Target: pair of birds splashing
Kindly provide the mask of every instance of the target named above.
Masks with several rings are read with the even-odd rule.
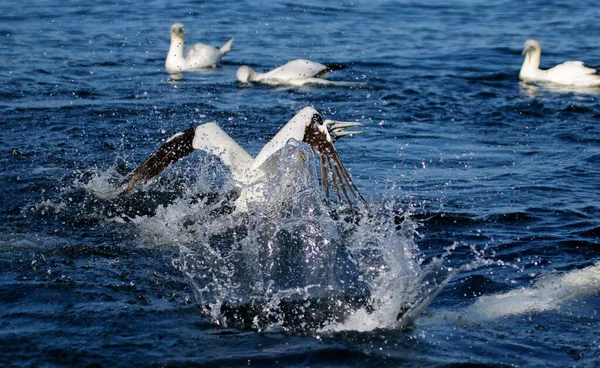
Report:
[[[335,141],[344,136],[362,132],[347,129],[363,125],[357,122],[346,122],[323,119],[320,113],[312,107],[305,107],[292,118],[262,149],[254,159],[214,122],[206,123],[173,135],[155,152],[138,167],[121,183],[124,193],[131,191],[138,185],[144,183],[157,176],[170,165],[198,150],[217,156],[230,169],[232,177],[242,191],[234,204],[237,212],[247,212],[249,204],[264,201],[267,188],[261,185],[277,174],[278,166],[273,164],[273,160],[290,140],[302,141],[310,146],[314,154],[318,156],[321,169],[321,184],[327,198],[333,192],[339,203],[346,202],[350,205],[356,202],[364,200],[344,166],[334,146]]]

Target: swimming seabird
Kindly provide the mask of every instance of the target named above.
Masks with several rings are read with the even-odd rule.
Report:
[[[580,87],[592,87],[596,86],[600,87],[600,76],[597,70],[593,68],[584,66],[583,61],[568,61],[546,70],[539,69],[541,56],[541,47],[538,41],[531,39],[525,42],[522,54],[525,55],[525,59],[520,70],[519,78],[523,81],[528,82],[547,82],[556,84]]]
[[[328,198],[332,187],[339,204],[346,200],[350,205],[357,200],[364,200],[343,165],[333,143],[338,139],[346,135],[360,133],[361,131],[346,130],[352,127],[362,126],[357,122],[345,122],[323,119],[320,113],[312,107],[305,107],[292,118],[261,150],[255,158],[250,155],[214,122],[206,123],[173,135],[155,152],[130,174],[121,184],[125,193],[131,191],[138,185],[146,182],[158,175],[171,164],[176,162],[196,151],[200,150],[219,157],[225,165],[230,168],[233,180],[241,187],[241,193],[236,202],[236,210],[245,211],[249,202],[256,202],[264,199],[262,184],[277,173],[272,160],[290,140],[302,141],[310,146],[314,154],[318,156],[321,168],[321,183]]]
[[[209,45],[198,43],[184,49],[185,27],[180,23],[174,23],[171,27],[171,41],[169,51],[165,63],[165,67],[168,72],[173,73],[203,69],[216,66],[220,61],[231,49],[233,37],[219,49]]]
[[[303,59],[296,59],[265,73],[259,73],[246,65],[242,65],[237,72],[237,81],[245,83],[257,82],[272,85],[284,85],[299,86],[307,84],[351,85],[360,84],[355,82],[345,82],[328,80],[323,78],[327,73],[337,70],[345,69],[347,66],[337,65],[326,65],[312,61]]]

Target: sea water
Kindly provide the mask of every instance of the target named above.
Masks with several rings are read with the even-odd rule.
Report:
[[[77,0],[24,6],[10,1],[1,4],[0,145],[0,264],[0,362],[5,365],[154,365],[419,366],[468,364],[532,366],[597,366],[600,359],[598,274],[600,214],[600,166],[599,91],[524,85],[517,80],[524,40],[535,37],[542,45],[542,68],[572,59],[600,65],[597,37],[600,12],[595,2],[446,2],[364,1],[325,3],[285,2],[196,2],[92,3]],[[236,188],[226,169],[215,158],[198,152],[165,171],[160,177],[128,195],[119,195],[119,182],[174,133],[213,120],[253,156],[300,108],[312,105],[326,118],[364,123],[363,134],[341,138],[335,146],[366,203],[353,208],[326,201],[318,185],[318,162],[302,144],[289,146],[280,159],[281,174],[271,182],[273,203],[292,197],[281,206],[260,207],[240,216],[229,208]],[[327,78],[361,83],[353,87],[276,88],[235,83],[235,71],[243,64],[262,72],[297,58],[349,66]],[[171,23],[184,23],[187,43],[201,42],[219,46],[234,36],[233,50],[216,69],[173,78],[163,71]],[[292,186],[280,185],[290,173],[302,179]],[[307,152],[308,161],[289,159],[297,152]]]

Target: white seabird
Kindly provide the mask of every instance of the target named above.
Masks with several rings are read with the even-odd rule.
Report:
[[[312,107],[305,107],[292,118],[261,150],[254,159],[214,122],[209,122],[173,135],[155,152],[130,174],[121,184],[125,193],[131,191],[139,184],[144,183],[160,174],[167,166],[180,160],[197,150],[201,150],[219,157],[225,165],[230,168],[234,180],[241,188],[241,193],[235,204],[237,211],[246,211],[249,203],[262,201],[264,197],[262,184],[276,174],[277,167],[273,167],[273,159],[290,140],[302,141],[308,144],[319,159],[321,167],[321,183],[328,198],[331,185],[339,203],[346,201],[351,205],[354,200],[364,200],[343,165],[333,145],[338,138],[350,134],[363,133],[359,131],[350,131],[346,128],[361,126],[359,122],[345,122],[326,120]]]
[[[531,39],[525,42],[522,54],[525,55],[525,59],[520,70],[519,79],[526,82],[541,82],[552,83],[560,85],[578,87],[600,87],[600,76],[597,70],[593,68],[584,66],[583,61],[568,61],[546,70],[539,69],[541,56],[541,47],[538,41]]]
[[[232,43],[234,39],[232,38],[219,49],[209,45],[198,43],[184,49],[185,27],[180,23],[174,23],[171,27],[171,39],[169,51],[165,63],[166,72],[174,73],[204,69],[214,67],[221,61],[222,57],[228,53],[231,49]]]
[[[246,65],[242,65],[238,70],[236,75],[239,82],[246,83],[257,82],[272,85],[282,85],[299,86],[309,84],[346,85],[356,85],[361,83],[353,82],[334,81],[321,78],[330,72],[337,70],[345,69],[345,66],[337,65],[326,65],[312,61],[303,59],[296,59],[265,73],[259,73]]]

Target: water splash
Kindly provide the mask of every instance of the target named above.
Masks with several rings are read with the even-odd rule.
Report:
[[[425,267],[413,238],[416,228],[409,215],[390,210],[390,204],[366,205],[359,208],[338,207],[324,202],[319,187],[314,158],[309,148],[299,142],[285,146],[278,160],[279,173],[267,183],[269,190],[265,202],[251,208],[247,214],[228,214],[216,217],[207,216],[208,210],[200,205],[186,205],[184,199],[158,210],[155,216],[143,219],[140,224],[145,231],[155,230],[155,239],[179,244],[180,256],[172,262],[185,276],[194,290],[196,299],[202,310],[217,323],[232,327],[259,329],[282,328],[297,332],[352,330],[369,330],[377,328],[399,328],[411,325],[447,282],[452,271],[442,265],[443,259],[431,261]],[[399,215],[404,218],[397,224]]]
[[[90,216],[103,217],[105,222],[126,222],[138,233],[133,237],[143,246],[176,246],[180,254],[171,262],[188,281],[194,292],[196,301],[204,314],[220,325],[246,329],[283,329],[298,333],[328,332],[346,330],[366,330],[410,327],[448,281],[453,271],[444,265],[444,257],[424,261],[414,239],[416,227],[409,214],[398,210],[401,205],[393,199],[347,207],[324,200],[317,173],[317,161],[306,144],[291,141],[281,152],[277,159],[277,174],[267,182],[264,202],[250,205],[248,213],[237,213],[232,210],[238,191],[230,181],[223,181],[213,163],[174,169],[159,178],[158,185],[152,183],[126,196],[118,196],[118,176],[114,168],[104,173],[97,173],[77,182],[69,196],[79,193],[83,208],[89,208]]]
[[[74,183],[73,188],[80,188],[92,194],[98,198],[106,200],[112,200],[117,198],[120,193],[120,191],[116,184],[116,172],[115,168],[110,168],[109,170],[103,171],[97,170],[93,171],[85,178],[77,178]]]
[[[391,222],[397,220],[390,217],[389,212],[381,211],[376,215],[368,217],[357,232],[353,252],[359,263],[371,289],[371,300],[369,305],[358,310],[349,318],[342,323],[331,324],[324,327],[322,331],[341,331],[345,330],[368,331],[384,328],[388,329],[410,327],[449,281],[454,273],[453,269],[444,265],[445,255],[434,259],[425,265],[419,257],[419,252],[414,240],[416,226],[407,213],[399,228],[394,227]]]

